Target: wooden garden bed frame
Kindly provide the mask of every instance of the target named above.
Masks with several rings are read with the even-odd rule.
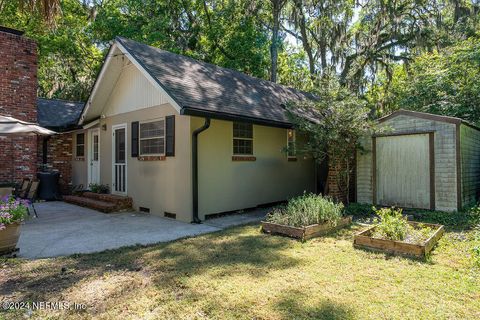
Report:
[[[379,251],[386,252],[394,254],[424,258],[429,254],[435,245],[444,233],[444,225],[424,223],[409,221],[408,223],[414,227],[421,225],[432,228],[434,231],[432,235],[422,244],[414,244],[402,241],[398,241],[374,238],[370,236],[376,226],[373,226],[359,233],[354,236],[354,247]]]
[[[295,227],[262,221],[262,231],[266,233],[287,236],[292,238],[301,239],[302,241],[321,236],[326,234],[332,231],[340,229],[352,223],[352,216],[342,217],[335,227],[332,223],[316,224],[312,225],[303,227]]]

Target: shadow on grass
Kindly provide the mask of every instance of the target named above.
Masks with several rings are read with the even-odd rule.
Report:
[[[353,309],[346,305],[327,299],[321,301],[318,305],[312,306],[305,304],[306,294],[297,290],[292,290],[287,292],[281,300],[277,303],[276,308],[283,316],[286,319],[297,319],[340,320],[348,320],[356,318]]]
[[[244,232],[252,226],[248,226],[191,238],[149,246],[138,246],[106,251],[100,253],[76,255],[60,258],[39,261],[37,266],[33,261],[33,266],[27,271],[15,271],[14,262],[9,263],[13,268],[13,276],[0,283],[0,295],[10,295],[14,292],[21,292],[22,298],[41,301],[46,300],[47,295],[59,294],[83,280],[92,277],[99,277],[109,272],[119,271],[132,272],[146,272],[153,277],[154,282],[175,282],[180,276],[193,275],[211,271],[213,267],[224,275],[247,271],[251,276],[260,277],[268,273],[269,268],[279,269],[292,267],[298,264],[297,259],[283,255],[282,250],[292,245],[289,239],[279,238],[272,238],[256,232]]]

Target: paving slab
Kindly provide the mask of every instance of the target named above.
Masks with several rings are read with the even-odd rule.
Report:
[[[228,227],[254,222],[262,220],[268,210],[261,209],[243,214],[239,214],[207,220],[206,223],[198,224],[187,223],[150,214],[135,212],[126,212],[105,214],[90,209],[59,201],[34,204],[39,216],[40,217],[28,219],[22,227],[21,234],[17,247],[21,249],[18,256],[30,259],[64,256],[79,253],[90,253],[139,244],[144,245],[171,241],[187,237],[218,231]]]

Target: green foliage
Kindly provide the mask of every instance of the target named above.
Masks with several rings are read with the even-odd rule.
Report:
[[[424,222],[444,225],[450,229],[468,229],[473,227],[480,223],[480,205],[475,205],[458,212],[456,211],[452,212],[432,211],[428,210],[410,209],[403,210],[406,213],[414,215],[415,219]]]
[[[473,123],[480,123],[480,39],[471,38],[439,51],[430,52],[421,55],[405,67],[399,66],[393,69],[391,82],[384,77],[368,91],[368,98],[373,108],[377,110],[380,115],[401,108],[457,117],[467,120]]]
[[[319,163],[327,159],[338,164],[337,187],[349,195],[350,178],[355,154],[355,148],[360,148],[359,139],[375,130],[375,123],[369,119],[368,110],[365,106],[365,102],[354,94],[347,88],[341,85],[336,77],[326,77],[319,82],[316,92],[318,98],[315,102],[309,101],[288,105],[287,114],[295,129],[307,138],[304,144],[297,144],[297,153],[312,156]]]
[[[295,198],[290,199],[286,206],[277,208],[265,218],[269,222],[298,227],[328,222],[335,225],[342,216],[344,207],[342,203],[336,203],[329,198],[309,193]]]
[[[376,225],[371,235],[376,238],[398,241],[403,241],[415,244],[423,244],[433,234],[434,230],[424,224],[420,223],[415,226],[409,224],[406,217],[402,213],[402,209],[390,208],[382,208],[375,211],[380,218],[373,221]]]
[[[106,194],[110,192],[109,186],[106,184],[104,184],[90,183],[89,186],[90,191],[94,193]]]
[[[408,228],[408,223],[406,218],[402,214],[402,209],[388,208],[382,208],[375,211],[381,220],[375,219],[376,226],[373,232],[373,237],[382,238],[398,241],[399,240],[405,240],[407,234]]]
[[[345,215],[351,215],[355,217],[367,217],[371,216],[376,213],[374,212],[376,211],[375,207],[370,204],[358,203],[350,203],[345,208]]]
[[[307,136],[307,142],[303,145],[298,147],[298,152],[310,155],[320,163],[328,156],[333,158],[346,159],[353,156],[351,150],[358,144],[358,139],[375,128],[375,124],[369,120],[368,114],[369,110],[365,106],[365,101],[359,98],[348,89],[340,85],[337,79],[333,78],[326,78],[319,82],[316,91],[318,98],[315,102],[308,101],[297,104],[290,104],[288,107],[288,115],[295,128]]]
[[[473,264],[477,266],[478,267],[480,267],[480,224],[476,226],[474,233],[474,246],[472,249],[472,256]]]
[[[4,6],[0,8],[0,24],[25,31],[26,36],[35,40],[38,45],[38,70],[39,96],[82,101],[86,100],[102,61],[102,50],[97,47],[93,36],[89,31],[89,11],[77,0],[61,0],[62,14],[55,17],[55,27],[53,28],[46,24],[41,12],[31,12],[19,10],[19,0],[7,1]]]

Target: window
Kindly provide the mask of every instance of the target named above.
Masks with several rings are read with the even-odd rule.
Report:
[[[253,155],[253,125],[250,123],[241,123],[233,122],[233,155]]]
[[[140,134],[139,138],[140,142],[140,155],[165,155],[165,119],[146,122],[140,123]]]
[[[84,157],[85,136],[85,134],[83,133],[78,133],[76,136],[76,157]]]
[[[287,157],[290,158],[295,158],[296,156],[296,135],[294,130],[292,129],[287,129]]]
[[[99,159],[99,138],[98,134],[94,134],[93,137],[93,161],[98,161]]]

